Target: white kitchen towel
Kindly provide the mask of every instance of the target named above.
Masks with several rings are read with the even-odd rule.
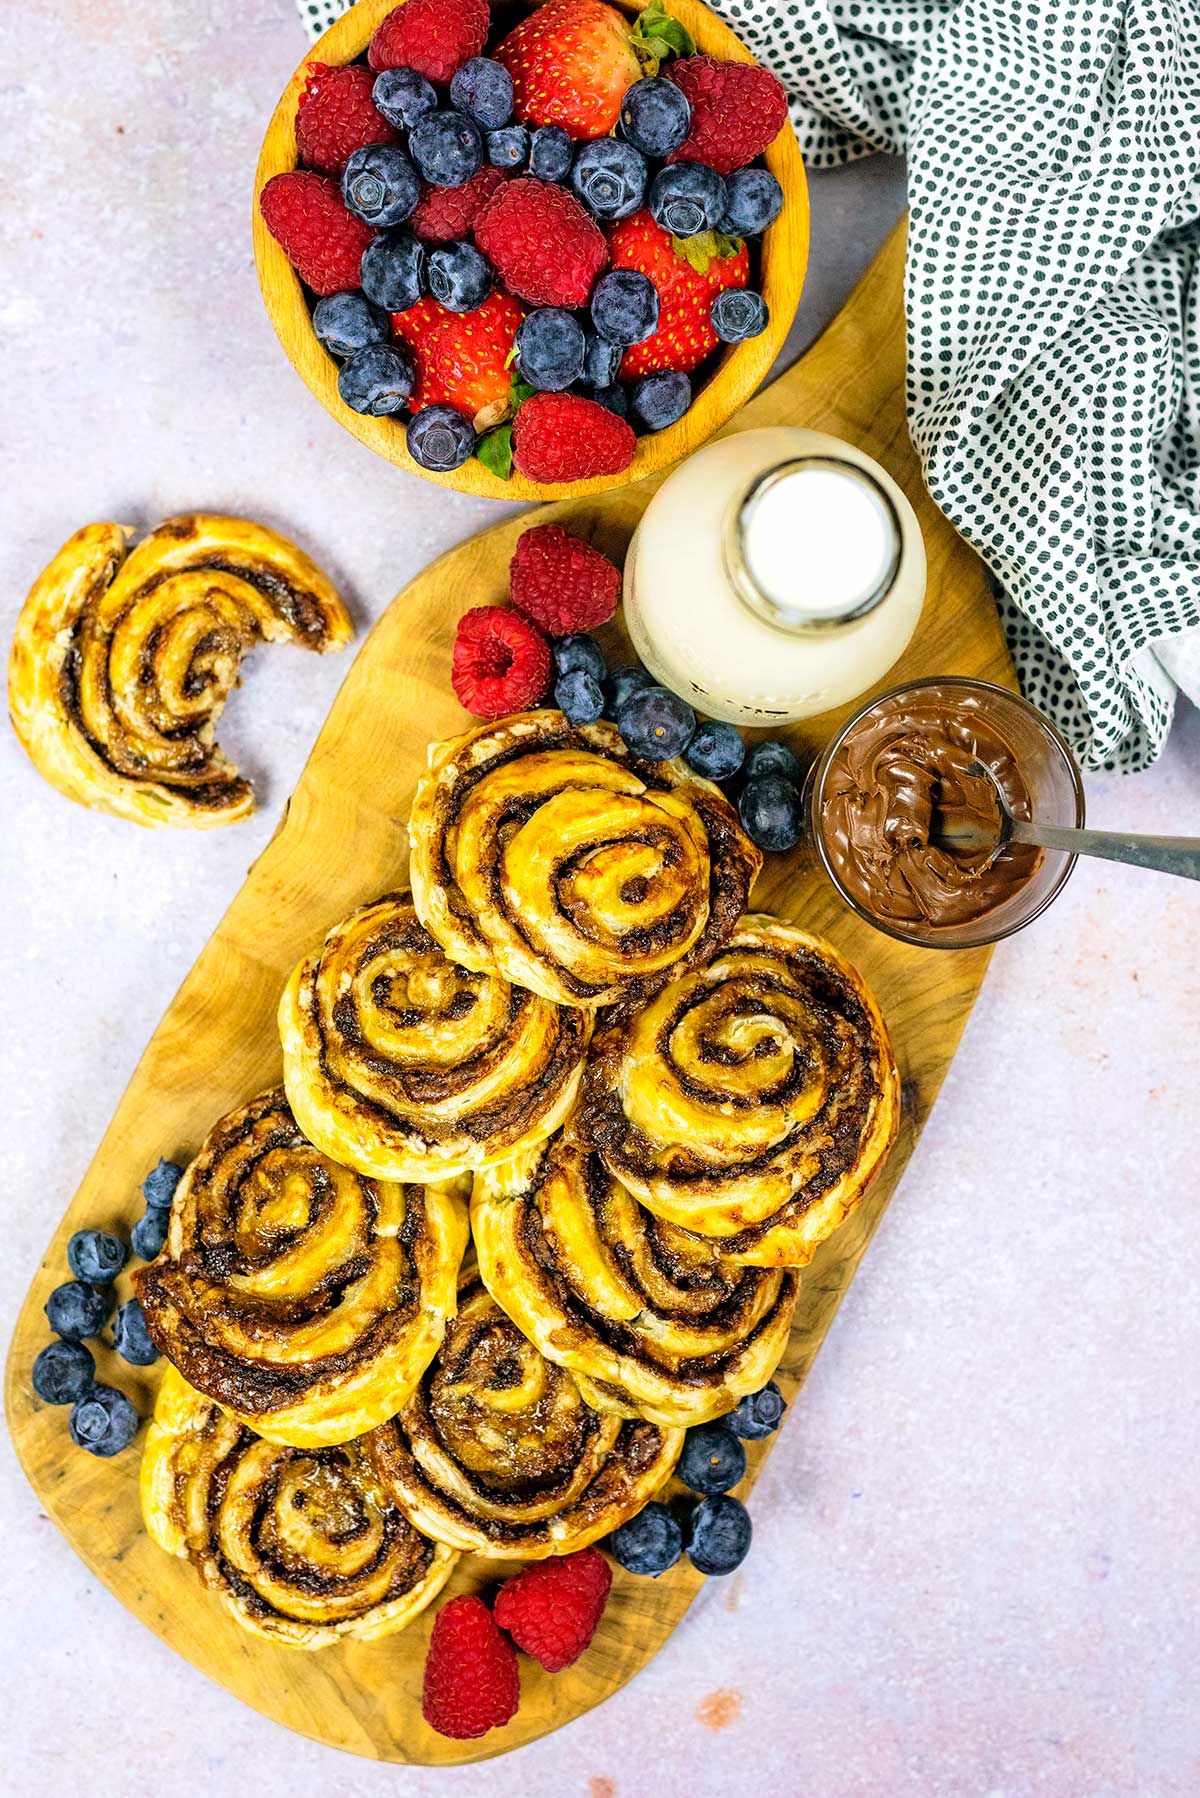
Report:
[[[988,563],[1024,691],[1059,722],[1085,766],[1139,770],[1159,753],[1170,726],[1178,684],[1200,704],[1200,0],[716,0],[715,8],[787,85],[800,144],[811,167],[829,167],[875,150],[908,155],[910,223],[906,285],[910,428],[933,499]],[[343,10],[338,0],[299,0],[314,32]]]

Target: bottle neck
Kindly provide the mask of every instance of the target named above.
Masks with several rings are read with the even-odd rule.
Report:
[[[860,619],[882,604],[894,587],[903,554],[902,525],[890,495],[870,471],[854,461],[823,455],[790,459],[764,470],[733,500],[722,535],[726,574],[739,600],[760,619],[788,636],[833,633]]]

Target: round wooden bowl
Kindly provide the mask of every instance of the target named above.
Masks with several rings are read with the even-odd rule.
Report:
[[[802,289],[808,253],[809,209],[804,169],[790,124],[783,128],[762,159],[784,188],[785,203],[780,216],[759,240],[759,285],[770,310],[770,325],[757,339],[723,348],[696,392],[688,413],[676,425],[640,438],[632,463],[622,473],[574,483],[543,484],[526,480],[515,469],[507,482],[496,477],[474,456],[452,473],[437,474],[420,467],[407,453],[403,419],[364,417],[343,404],[337,392],[338,364],[324,351],[313,333],[308,302],[300,281],[261,220],[257,197],[270,177],[298,166],[294,119],[311,60],[338,66],[362,57],[377,26],[393,8],[396,0],[359,0],[313,46],[288,83],[267,128],[255,175],[253,217],[254,254],[263,298],[277,334],[293,366],[326,410],[368,447],[401,468],[445,487],[505,501],[559,499],[620,487],[659,473],[706,442],[747,401],[763,380],[786,337]],[[686,26],[699,51],[742,63],[756,60],[734,33],[699,0],[668,0],[668,11]],[[639,0],[611,0],[631,16],[641,10]]]

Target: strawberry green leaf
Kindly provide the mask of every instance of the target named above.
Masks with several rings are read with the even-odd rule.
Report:
[[[649,75],[656,74],[663,61],[670,55],[689,56],[695,52],[694,41],[682,23],[666,13],[661,0],[651,0],[637,17],[631,44],[645,73]]]
[[[729,237],[717,231],[700,232],[686,239],[672,235],[671,242],[675,254],[690,265],[699,274],[707,273],[712,258],[726,259],[737,255],[742,247],[742,239]]]
[[[510,392],[510,400],[514,413],[523,401],[531,397],[538,390],[526,383],[515,377]]]
[[[475,453],[480,462],[497,478],[506,481],[510,478],[512,470],[512,432],[510,422],[492,430],[479,439]]]

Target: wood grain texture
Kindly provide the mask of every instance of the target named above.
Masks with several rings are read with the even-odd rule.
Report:
[[[154,1035],[77,1195],[48,1249],[17,1324],[8,1364],[7,1416],[21,1461],[40,1500],[91,1569],[135,1614],[204,1672],[269,1717],[332,1745],[381,1759],[442,1764],[486,1758],[545,1734],[603,1700],[649,1660],[683,1614],[702,1582],[686,1565],[651,1583],[617,1572],[610,1606],[596,1640],[577,1666],[555,1677],[522,1660],[522,1707],[512,1724],[474,1744],[453,1744],[433,1734],[420,1719],[419,1696],[430,1617],[390,1640],[295,1656],[245,1635],[202,1592],[190,1568],[164,1555],[140,1528],[136,1450],[107,1463],[70,1448],[64,1411],[40,1405],[30,1394],[30,1364],[49,1335],[41,1309],[51,1288],[66,1277],[66,1236],[81,1225],[130,1225],[138,1212],[137,1184],[160,1154],[187,1158],[216,1118],[280,1076],[275,1004],[292,965],[340,915],[402,881],[408,859],[403,824],[428,741],[464,727],[447,678],[455,618],[468,606],[503,598],[510,551],[527,518],[500,525],[442,557],[401,593],[374,628],[346,679],[281,823]],[[918,634],[890,680],[939,671],[971,674],[1011,684],[1011,671],[982,568],[925,495],[905,424],[902,313],[903,236],[898,230],[839,318],[800,363],[742,413],[739,427],[793,422],[831,431],[863,445],[892,471],[918,510],[929,551],[929,598]],[[849,914],[806,853],[769,858],[753,901],[827,935],[865,972],[892,1030],[905,1087],[900,1141],[872,1193],[806,1269],[781,1381],[793,1401],[885,1207],[944,1077],[984,973],[990,950],[939,954],[896,943]],[[573,502],[546,511],[619,558],[653,487],[642,484],[583,505]],[[98,1375],[119,1381],[148,1411],[157,1370],[137,1373],[100,1351]],[[800,754],[815,752],[838,719],[830,714],[789,733]],[[449,1591],[476,1585],[496,1572],[466,1558]],[[772,1444],[749,1445],[752,1479]]]
[[[362,56],[378,24],[394,6],[396,0],[360,0],[320,38],[293,75],[269,123],[255,176],[253,214],[254,253],[262,295],[278,337],[294,368],[328,412],[368,447],[410,473],[457,490],[507,501],[570,498],[619,488],[661,472],[704,442],[733,416],[761,384],[787,336],[802,290],[808,255],[809,211],[806,179],[794,132],[787,124],[762,159],[784,188],[785,209],[760,240],[759,286],[770,309],[770,325],[759,337],[723,350],[685,417],[669,428],[639,439],[632,465],[620,474],[574,483],[545,484],[528,481],[515,471],[507,482],[498,478],[474,457],[450,474],[435,474],[419,466],[407,453],[403,421],[362,416],[343,404],[337,393],[338,366],[317,342],[301,282],[262,222],[257,198],[268,178],[296,167],[295,111],[312,60],[337,66]],[[700,50],[723,59],[754,63],[753,55],[701,0],[669,0],[668,11],[685,25]],[[641,10],[642,0],[612,0],[631,17]],[[512,23],[528,7],[512,8]]]

